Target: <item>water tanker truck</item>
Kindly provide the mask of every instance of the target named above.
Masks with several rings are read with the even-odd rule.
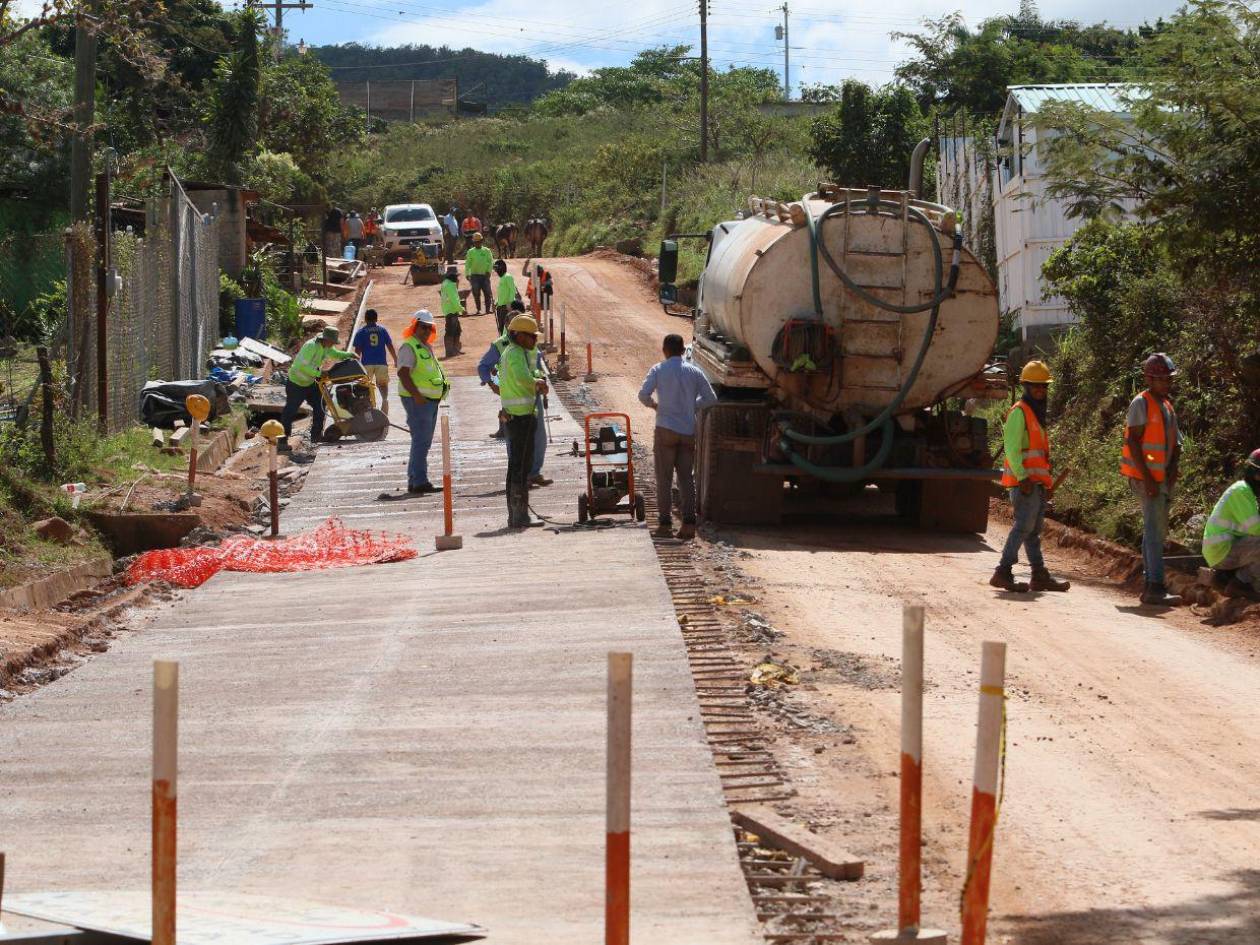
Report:
[[[724,523],[774,523],[787,511],[822,512],[872,486],[894,495],[896,512],[922,526],[954,531],[984,531],[994,471],[988,449],[986,422],[962,407],[969,399],[1005,396],[984,374],[1000,326],[996,288],[979,261],[963,246],[956,216],[949,208],[915,198],[913,190],[849,189],[824,183],[818,191],[790,204],[752,198],[743,219],[720,223],[707,234],[680,234],[661,245],[661,302],[676,305],[677,240],[690,236],[708,239],[708,257],[697,289],[692,357],[718,392],[718,403],[702,413],[697,429],[697,489],[702,518]]]

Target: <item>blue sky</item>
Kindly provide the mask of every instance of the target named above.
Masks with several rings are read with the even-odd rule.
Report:
[[[521,53],[545,59],[555,67],[581,72],[601,66],[626,63],[639,49],[669,43],[698,44],[698,5],[690,0],[608,0],[596,10],[585,0],[481,0],[460,5],[419,0],[314,0],[314,10],[285,12],[285,22],[290,42],[305,41],[312,44],[347,42],[384,45],[424,43],[505,53]],[[863,7],[812,0],[790,1],[791,83],[837,82],[851,76],[876,84],[891,80],[893,67],[907,55],[904,45],[888,37],[892,31],[915,29],[924,17],[935,17],[960,9],[972,25],[992,15],[1018,12],[1018,0],[975,0],[962,4],[939,0],[889,0]],[[782,23],[781,0],[710,0],[710,47],[714,66],[762,65],[783,73],[783,43],[775,39],[774,27]],[[1181,4],[1175,0],[1115,0],[1103,6],[1089,0],[1063,0],[1039,5],[1042,17],[1095,21],[1102,15],[1113,25],[1129,27],[1172,12]],[[37,6],[40,0],[19,0],[19,8]]]

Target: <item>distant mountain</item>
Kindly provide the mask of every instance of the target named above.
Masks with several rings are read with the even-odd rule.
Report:
[[[419,79],[457,79],[461,101],[485,103],[491,112],[511,104],[525,104],[548,92],[562,88],[576,77],[567,71],[551,72],[545,62],[520,55],[500,55],[467,48],[461,50],[423,45],[412,45],[382,48],[352,43],[311,47],[311,53],[330,68],[333,80],[339,84],[354,82]]]

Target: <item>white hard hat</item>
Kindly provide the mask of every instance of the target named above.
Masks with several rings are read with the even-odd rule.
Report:
[[[436,323],[431,312],[425,308],[414,312],[413,318],[417,321],[423,324],[432,325]]]

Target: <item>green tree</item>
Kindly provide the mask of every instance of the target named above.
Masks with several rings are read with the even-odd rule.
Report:
[[[260,99],[262,75],[259,34],[262,24],[259,14],[251,9],[245,9],[235,15],[234,48],[230,55],[222,57],[216,66],[213,85],[204,110],[208,143],[207,156],[210,170],[226,182],[235,184],[242,183],[242,164],[252,158],[258,144]]]
[[[833,112],[815,119],[811,127],[810,155],[819,164],[825,167],[837,182],[850,186],[876,185],[899,189],[905,186],[909,175],[909,158],[914,147],[928,131],[928,124],[909,89],[895,83],[876,90],[857,80],[846,80],[841,89],[839,105]]]
[[[314,178],[323,177],[331,162],[338,160],[342,147],[362,138],[363,120],[341,104],[337,91],[324,64],[309,55],[289,55],[263,70],[259,116],[259,139],[265,150],[291,154],[302,172]]]

